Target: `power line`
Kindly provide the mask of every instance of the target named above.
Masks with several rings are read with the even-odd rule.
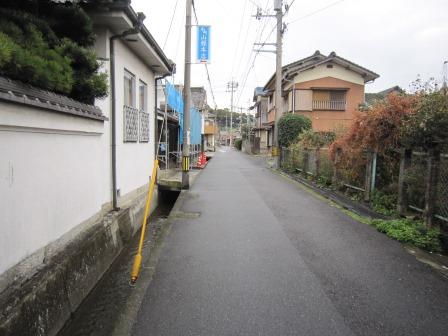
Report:
[[[233,74],[235,62],[236,57],[238,53],[239,45],[241,34],[243,24],[245,15],[247,2],[245,1],[240,23],[239,29],[237,42],[233,59],[232,64],[231,74],[233,77]]]
[[[254,5],[258,7],[260,7],[259,4],[252,0],[247,0],[250,2]]]
[[[255,33],[256,39],[255,37],[255,42],[260,39],[266,26],[268,21],[267,18],[263,18],[263,24],[259,26],[258,27],[257,31]],[[250,62],[253,52],[252,48],[249,53],[249,56],[247,60],[245,68],[247,68],[250,64]],[[249,31],[249,28],[252,22],[252,20],[250,20],[248,29],[246,31],[246,35],[243,46],[246,43]],[[238,62],[237,72],[238,74],[242,63],[243,58],[241,56],[239,63]],[[267,0],[266,7],[265,5],[265,10],[266,12],[269,5],[269,0]],[[242,74],[241,78],[244,75]],[[260,35],[259,36],[259,37],[256,36]]]
[[[292,5],[294,4],[295,0],[292,0],[290,4],[286,6],[286,9],[284,14],[282,15],[284,16],[288,13]]]
[[[255,59],[257,54],[258,56],[258,52],[255,53],[255,56],[251,66],[249,67],[251,63],[252,55],[253,57],[255,50],[251,49],[249,56],[247,60],[245,68],[248,69],[246,73],[245,79],[242,81],[243,83],[242,89],[238,98],[238,103],[240,99],[243,91],[249,74],[251,70],[254,66]],[[261,26],[259,26],[255,34],[255,39],[254,43],[261,38],[266,27],[268,22],[268,18],[264,17]],[[270,0],[267,0],[264,11],[267,12]],[[243,74],[242,74],[241,78],[245,75]],[[269,33],[272,34],[272,31]],[[238,68],[239,70],[239,65]]]
[[[294,20],[289,22],[289,24],[291,24],[309,17],[325,10],[338,4],[346,0],[338,0],[328,5],[316,10],[305,15],[297,18]]]
[[[247,27],[245,37],[242,46],[243,49],[246,44],[250,29],[251,25],[253,21],[251,18]],[[236,73],[239,73],[240,68],[242,61],[243,58],[241,56],[239,59],[238,65],[236,69]],[[232,77],[233,75],[233,70],[232,72]]]
[[[172,17],[170,23],[168,31],[166,36],[165,41],[163,45],[163,49],[165,49],[166,44],[171,30],[173,21],[175,16],[178,3],[178,0],[176,0],[176,1]]]
[[[213,87],[211,81],[209,72],[208,68],[207,63],[204,63],[207,75],[207,79],[209,84],[213,102],[215,108],[215,110],[217,106],[214,93],[213,91]],[[192,2],[193,12],[194,14],[196,25],[199,25],[197,15],[195,5],[193,0]]]
[[[307,14],[292,21],[288,23],[290,24],[311,16],[316,14],[327,9],[336,5],[346,0],[339,0],[332,3],[317,10]],[[238,97],[237,104],[238,104],[245,88],[246,83],[249,75],[252,70],[254,67],[256,59],[259,54],[259,50],[257,50],[255,54],[253,59],[252,64],[248,69],[244,80],[241,89],[240,93]],[[276,27],[276,25],[274,25],[274,26],[263,43],[259,46],[260,48],[258,49],[260,49],[266,44],[268,39],[269,39]],[[294,4],[295,0],[292,0],[288,7],[288,10],[282,15],[284,16],[288,13],[290,8]]]
[[[214,107],[216,110],[217,106],[213,90],[210,78],[209,69],[208,71],[208,66],[205,62],[205,67],[207,75],[207,79],[209,84],[212,97],[213,103],[214,103]]]
[[[238,97],[237,104],[238,106],[241,97],[245,88],[246,83],[249,75],[251,71],[254,67],[256,59],[260,52],[258,49],[255,53],[253,61],[251,66],[248,70],[246,74],[246,76],[243,82],[242,88],[240,93]],[[268,39],[269,39],[273,32],[276,28],[277,25],[275,24],[270,32],[264,41],[260,46],[260,49],[266,44]]]
[[[268,21],[267,20],[266,16],[262,22],[262,25],[260,25],[255,33],[255,39],[254,44],[257,40],[261,39],[261,37],[266,26]],[[250,61],[252,57],[253,51],[254,53],[253,49],[251,49],[246,64],[245,68],[246,68],[250,65]],[[269,5],[269,1],[271,0],[267,0],[265,7],[265,10],[266,12]],[[258,36],[259,34],[259,38]],[[239,67],[238,68],[239,70]]]

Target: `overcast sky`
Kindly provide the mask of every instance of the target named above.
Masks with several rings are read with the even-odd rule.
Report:
[[[326,55],[333,51],[345,58],[379,74],[380,78],[366,86],[366,92],[376,92],[398,84],[406,90],[419,74],[424,80],[433,77],[441,82],[444,61],[448,59],[448,0],[283,0],[292,5],[284,20],[287,25],[283,43],[283,65],[310,55],[317,49]],[[199,24],[211,25],[211,63],[209,67],[212,86],[218,108],[230,107],[230,93],[226,92],[226,84],[233,79],[239,83],[234,105],[246,108],[252,103],[253,90],[257,86],[264,86],[275,70],[275,55],[271,53],[254,53],[253,42],[275,42],[275,17],[258,20],[253,17],[258,6],[272,15],[274,0],[194,0]],[[183,83],[185,8],[186,0],[166,0],[160,1],[132,0],[132,5],[136,11],[143,11],[146,15],[145,23],[168,57],[177,63],[177,73],[174,78],[175,83]],[[192,86],[203,86],[207,89],[209,105],[213,107],[213,100],[204,65],[192,65]],[[195,37],[195,27],[191,34]]]

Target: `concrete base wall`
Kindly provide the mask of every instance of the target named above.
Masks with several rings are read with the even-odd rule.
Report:
[[[248,154],[253,154],[252,147],[250,141],[246,140],[243,140],[242,145],[242,151]]]
[[[26,259],[3,274],[0,280],[0,335],[19,335],[23,336],[54,335],[59,331],[109,267],[125,245],[139,228],[142,222],[146,195],[146,188],[142,187],[133,192],[134,199],[129,198],[127,204],[121,211],[98,214],[86,222],[82,223],[59,240],[47,246]],[[155,194],[152,209],[157,205],[157,194]]]

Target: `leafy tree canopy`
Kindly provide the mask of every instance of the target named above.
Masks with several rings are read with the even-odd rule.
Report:
[[[223,129],[227,126],[228,126],[230,127],[230,118],[232,114],[232,128],[239,128],[241,122],[244,126],[244,124],[247,123],[247,114],[243,113],[239,113],[235,112],[231,113],[229,109],[225,108],[226,109],[217,109],[215,113],[216,113],[216,117],[217,123],[221,129]],[[249,114],[250,122],[253,122],[254,118],[253,115]],[[227,125],[226,124],[226,117],[227,119]]]
[[[426,150],[433,148],[441,150],[448,148],[448,93],[444,90],[421,94],[419,97],[419,102],[416,108],[416,112],[410,115],[404,120],[402,129],[403,141],[407,147],[420,147]]]
[[[48,0],[5,0],[0,11],[0,74],[35,86],[44,89],[67,95],[74,99],[91,104],[95,97],[99,98],[107,95],[107,75],[98,73],[99,66],[95,53],[89,48],[94,42],[94,36],[90,19],[80,6],[71,2],[63,3],[58,3]]]
[[[278,137],[279,145],[283,147],[288,146],[296,140],[300,133],[306,130],[311,129],[312,124],[310,119],[306,117],[301,115],[291,114],[284,114],[280,119],[278,123]]]
[[[390,94],[385,100],[377,101],[370,111],[361,113],[354,119],[348,132],[333,143],[332,147],[339,147],[345,150],[350,149],[354,155],[359,157],[362,152],[367,149],[374,150],[383,155],[388,150],[400,147],[401,143],[401,130],[404,119],[415,112],[418,99],[416,96],[406,95]]]

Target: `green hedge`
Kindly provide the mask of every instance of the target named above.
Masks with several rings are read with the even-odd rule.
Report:
[[[311,129],[312,124],[310,119],[304,116],[289,113],[282,116],[278,123],[278,139],[280,147],[285,147],[289,145],[294,142],[301,133],[306,130]]]
[[[236,149],[241,150],[242,148],[242,139],[235,139],[234,144],[234,145]]]

